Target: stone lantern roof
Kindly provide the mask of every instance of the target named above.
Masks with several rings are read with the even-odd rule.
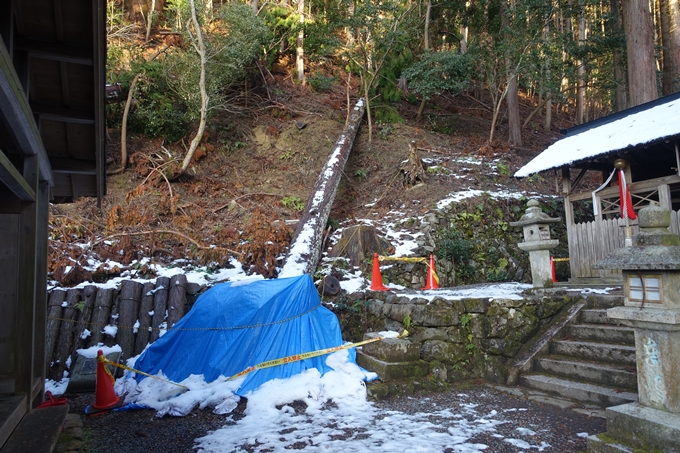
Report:
[[[561,218],[552,218],[543,212],[538,201],[534,199],[530,199],[527,204],[528,207],[522,216],[519,221],[508,223],[513,227],[522,227],[534,224],[542,224],[557,223],[561,221]]]
[[[592,266],[595,269],[651,270],[680,270],[680,237],[668,230],[670,223],[670,212],[653,203],[639,210],[638,216],[640,231],[633,238],[633,246],[621,248],[616,250]]]

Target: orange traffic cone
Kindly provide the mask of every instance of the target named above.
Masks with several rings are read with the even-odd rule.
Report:
[[[383,285],[379,265],[378,254],[374,252],[373,262],[372,275],[372,279],[371,284],[369,289],[375,291],[385,291],[390,289]]]
[[[99,349],[97,361],[95,404],[86,407],[85,413],[90,415],[107,411],[122,406],[123,402],[121,398],[116,395],[113,386],[114,380],[113,376],[106,368],[104,362],[99,358],[104,356],[103,351]]]
[[[428,269],[428,273],[426,282],[426,286],[421,289],[423,290],[440,289],[438,282],[440,282],[435,272],[434,259],[432,254],[429,257]]]

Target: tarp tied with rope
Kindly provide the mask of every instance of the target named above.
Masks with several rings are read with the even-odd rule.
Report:
[[[191,375],[204,375],[205,382],[211,382],[221,376],[232,376],[255,364],[296,354],[343,345],[339,323],[335,315],[323,306],[310,276],[306,274],[297,277],[245,282],[229,282],[214,286],[200,296],[190,311],[170,330],[146,350],[137,361],[135,367],[154,376],[161,371],[172,381],[179,383]],[[332,369],[325,364],[326,356],[319,356],[249,373],[236,394],[243,396],[271,379],[286,378],[312,368],[317,368],[322,375]],[[350,359],[354,362],[355,352],[350,349]]]

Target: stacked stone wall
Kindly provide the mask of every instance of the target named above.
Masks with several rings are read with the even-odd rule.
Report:
[[[433,377],[441,381],[452,382],[474,378],[479,378],[498,383],[505,383],[508,375],[508,366],[517,355],[545,330],[566,307],[577,301],[562,291],[554,291],[548,294],[537,291],[521,300],[477,298],[452,300],[437,296],[431,301],[421,298],[412,298],[391,293],[367,292],[365,303],[365,325],[375,329],[398,330],[405,328],[409,331],[409,338],[420,347],[420,358],[428,363]]]
[[[432,253],[436,258],[436,271],[442,287],[449,287],[493,281],[531,282],[529,256],[516,245],[523,240],[521,228],[510,228],[509,222],[517,219],[526,207],[524,200],[507,199],[499,200],[488,197],[467,200],[437,209],[432,209],[419,219],[413,218],[404,222],[404,227],[411,231],[410,235],[417,246],[412,256],[427,258]],[[412,289],[420,289],[425,285],[427,274],[426,263],[394,262],[383,262],[381,268],[383,280]],[[445,244],[447,237],[453,230],[461,240],[467,241],[472,249],[465,263],[461,257],[455,257],[447,253]],[[555,227],[555,235],[566,245],[566,229]],[[364,271],[368,276],[371,272],[371,263],[365,263]],[[561,249],[554,252],[560,256],[566,252]],[[557,215],[552,206],[549,213]]]

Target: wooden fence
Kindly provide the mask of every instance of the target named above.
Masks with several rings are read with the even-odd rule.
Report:
[[[172,327],[188,310],[195,296],[201,289],[200,285],[188,283],[185,275],[179,274],[170,278],[161,276],[154,282],[141,283],[129,280],[123,281],[119,290],[91,285],[80,289],[56,289],[49,292],[47,320],[46,343],[47,377],[57,381],[61,380],[68,365],[74,363],[77,349],[86,348],[102,343],[107,346],[120,345],[122,349],[122,358],[127,359],[141,353],[148,343],[152,343],[159,338],[161,330]]]
[[[572,277],[605,277],[620,276],[622,272],[614,270],[595,270],[590,267],[613,251],[624,246],[625,233],[624,229],[625,223],[622,218],[605,219],[582,223],[573,224],[569,236],[569,253]],[[670,231],[676,234],[680,234],[680,211],[671,211],[671,222]],[[639,231],[637,224],[631,226],[633,235]]]

